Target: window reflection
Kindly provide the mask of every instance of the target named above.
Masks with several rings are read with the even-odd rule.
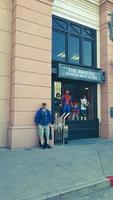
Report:
[[[60,32],[53,31],[53,55],[52,55],[54,60],[66,61],[65,60],[66,55],[65,52],[65,34]]]
[[[92,45],[91,41],[85,41],[84,39],[83,46],[83,64],[87,66],[91,66],[92,64]]]
[[[96,31],[93,29],[91,29],[82,25],[66,20],[63,19],[55,16],[53,16],[53,22],[52,20],[53,29],[52,48],[53,56],[52,58],[53,62],[59,61],[77,65],[84,66],[96,67]]]
[[[70,62],[76,63],[79,64],[80,57],[79,54],[79,39],[75,37],[71,36],[70,35],[69,42],[69,58]]]

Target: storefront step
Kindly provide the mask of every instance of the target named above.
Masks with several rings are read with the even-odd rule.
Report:
[[[98,120],[89,120],[85,121],[73,121],[67,122],[69,131],[68,134],[69,140],[80,139],[91,138],[95,138],[99,137],[99,124]]]

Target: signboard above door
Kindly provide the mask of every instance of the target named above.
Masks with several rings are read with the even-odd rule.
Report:
[[[73,66],[60,63],[59,65],[58,72],[58,76],[59,78],[72,79],[84,81],[88,81],[98,83],[103,83],[105,80],[105,72],[104,72],[100,69],[89,69],[81,67]]]

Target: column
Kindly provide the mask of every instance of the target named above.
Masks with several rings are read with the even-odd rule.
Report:
[[[34,117],[36,110],[40,107],[42,102],[47,102],[49,108],[51,108],[51,36],[52,6],[52,1],[48,0],[28,0],[30,1],[22,0],[13,0],[13,29],[12,52],[12,58],[11,81],[11,116],[10,125],[8,133],[8,143],[9,147],[13,148],[18,147],[33,147],[38,145],[35,123],[34,125]]]

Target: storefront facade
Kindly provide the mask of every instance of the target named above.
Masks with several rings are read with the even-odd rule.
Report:
[[[90,132],[84,137],[98,137],[113,138],[112,125],[113,127],[113,121],[111,113],[113,105],[113,78],[112,65],[113,43],[109,36],[109,32],[107,23],[110,19],[109,13],[113,10],[113,3],[109,0],[96,1],[86,0],[78,1],[80,0],[45,0],[32,0],[28,1],[24,0],[2,0],[0,4],[1,28],[1,51],[0,55],[1,59],[0,64],[1,65],[0,70],[1,90],[0,101],[1,112],[0,117],[0,147],[9,147],[13,148],[18,147],[30,147],[38,145],[38,141],[34,119],[35,112],[40,106],[42,101],[46,101],[54,116],[55,109],[54,100],[58,92],[62,98],[66,90],[70,90],[69,91],[74,103],[76,99],[80,104],[80,100],[85,93],[89,102],[86,120],[87,126],[95,120],[97,128],[91,136]],[[81,116],[79,116],[79,120],[72,120],[79,122],[78,126],[81,127]],[[76,138],[85,138],[79,134],[78,134]]]

